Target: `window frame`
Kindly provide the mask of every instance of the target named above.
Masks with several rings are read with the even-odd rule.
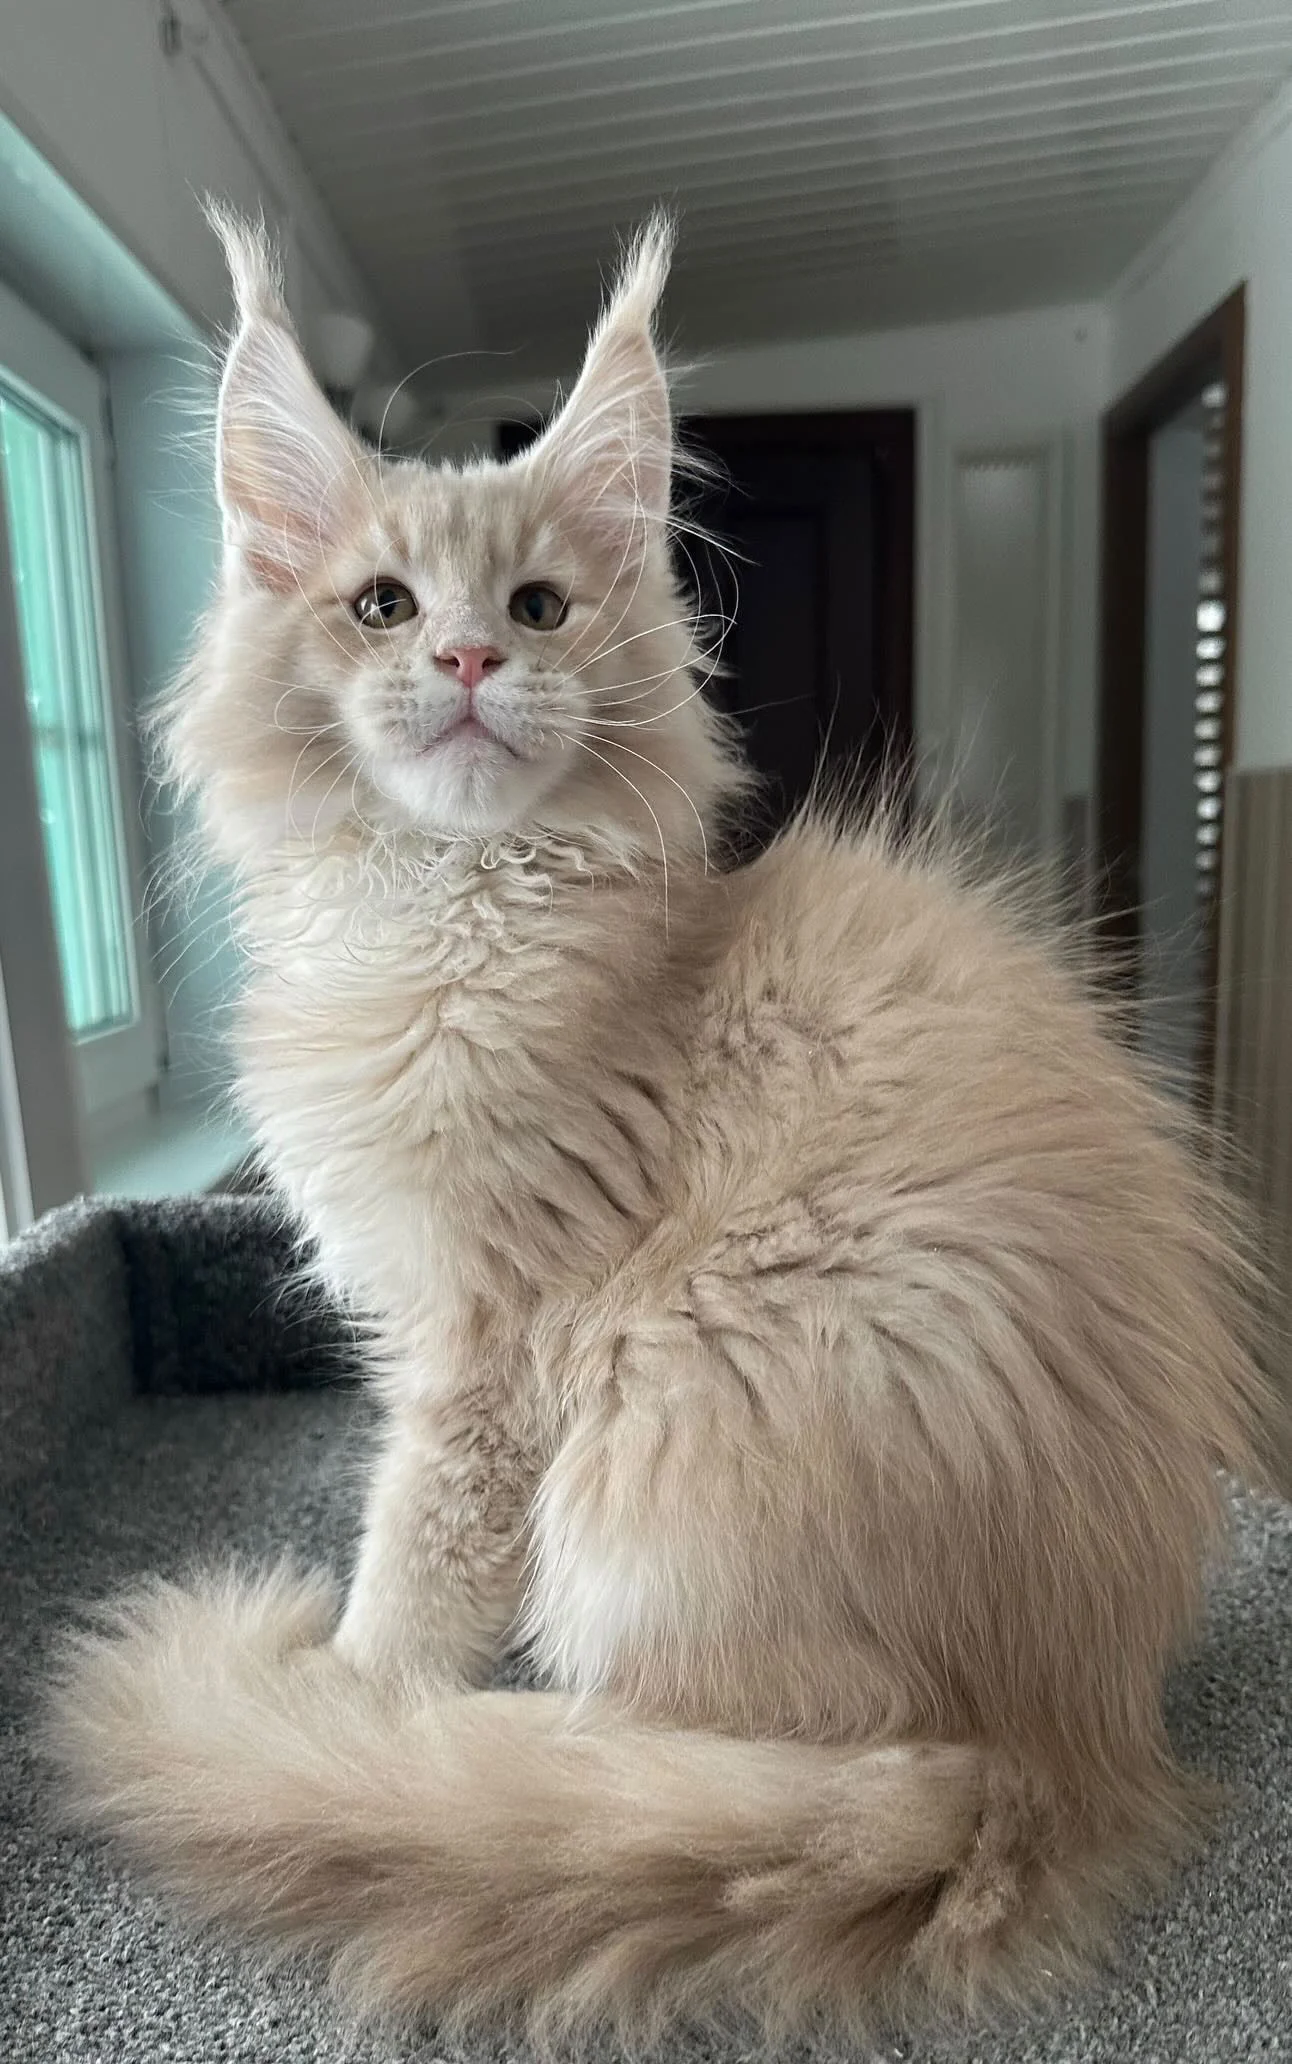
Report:
[[[164,1037],[159,991],[153,973],[144,913],[146,873],[142,835],[142,779],[127,690],[129,680],[114,503],[107,384],[97,367],[0,283],[0,371],[18,393],[77,437],[90,535],[92,599],[105,701],[119,865],[129,921],[131,968],[137,1014],[131,1025],[67,1042],[82,1112],[90,1128],[137,1104],[156,1088],[163,1069]],[[44,845],[31,861],[47,871]]]

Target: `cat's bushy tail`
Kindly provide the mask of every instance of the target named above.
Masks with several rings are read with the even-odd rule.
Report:
[[[669,2015],[744,2009],[772,2027],[823,2013],[854,2017],[917,1986],[949,2005],[1026,1986],[1029,1965],[1052,1964],[1074,1940],[1072,1902],[1045,1855],[1044,1812],[1018,1774],[984,1750],[958,1746],[822,1747],[788,1741],[754,1742],[646,1726],[545,1693],[448,1692],[415,1709],[366,1686],[324,1645],[335,1605],[326,1581],[285,1571],[149,1586],[119,1603],[64,1652],[45,1727],[75,1818],[111,1832],[200,1915],[236,1924],[274,1946],[322,1952],[343,1995],[361,2008],[462,2018],[523,2013],[537,2032],[613,2026],[639,2037]]]

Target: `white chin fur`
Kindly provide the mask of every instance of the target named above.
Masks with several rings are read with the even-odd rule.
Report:
[[[519,760],[503,746],[478,740],[449,741],[426,755],[383,755],[372,769],[379,789],[418,825],[437,832],[485,835],[518,828],[534,805],[552,788],[561,768],[545,760]]]

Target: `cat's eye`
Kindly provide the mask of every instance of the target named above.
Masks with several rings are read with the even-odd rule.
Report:
[[[509,612],[512,619],[523,626],[545,632],[556,630],[566,618],[568,601],[550,587],[538,583],[518,588],[509,601]]]
[[[355,599],[352,606],[356,618],[365,629],[387,630],[408,622],[418,614],[418,605],[411,591],[402,583],[393,579],[383,578],[371,582]]]

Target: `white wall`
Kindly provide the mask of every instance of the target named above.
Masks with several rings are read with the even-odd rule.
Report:
[[[920,751],[945,765],[964,745],[953,636],[952,491],[957,455],[1057,444],[1061,447],[1065,582],[1060,679],[1063,790],[1087,794],[1092,782],[1097,580],[1098,417],[1107,388],[1106,313],[1096,305],[1073,305],[992,318],[717,352],[686,377],[678,399],[684,411],[721,413],[915,405],[918,410],[916,727]],[[482,435],[482,425],[526,402],[545,408],[552,394],[550,382],[494,400],[479,390],[444,397],[449,419],[431,454],[457,457]]]
[[[1124,392],[1242,280],[1247,282],[1247,343],[1245,376],[1235,758],[1240,769],[1292,764],[1292,90],[1283,93],[1216,166],[1203,185],[1123,279],[1110,304],[1109,399]]]
[[[218,247],[201,216],[198,197],[209,190],[252,212],[260,207],[283,241],[289,299],[308,339],[312,319],[329,305],[356,308],[381,325],[370,291],[345,249],[240,45],[218,7],[201,0],[177,0],[182,47],[167,55],[161,37],[162,8],[153,0],[5,0],[0,21],[0,108],[145,268],[200,327],[228,320],[228,291]]]

